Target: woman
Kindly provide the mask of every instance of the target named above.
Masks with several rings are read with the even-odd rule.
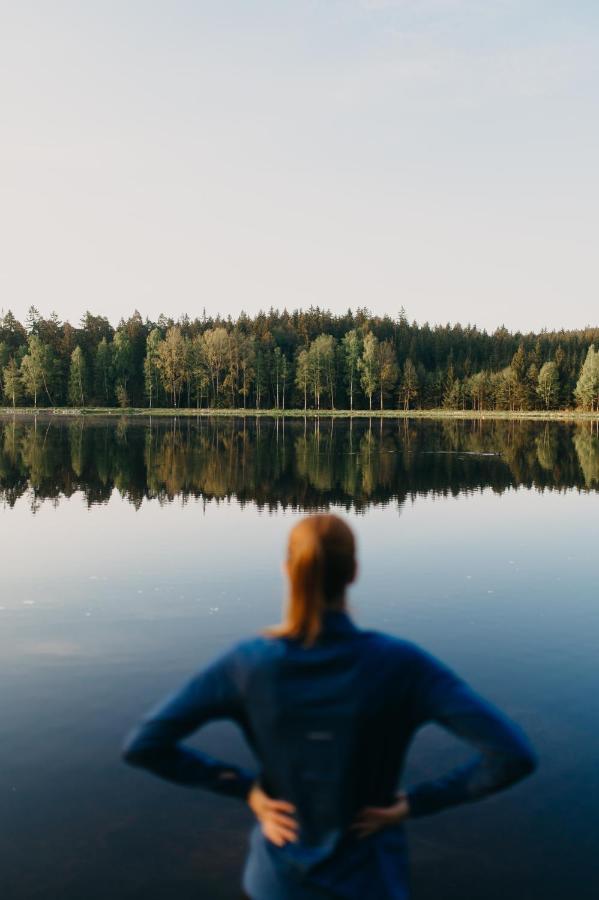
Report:
[[[535,756],[522,732],[436,659],[414,645],[382,633],[358,629],[346,611],[346,590],[356,577],[354,534],[343,520],[333,515],[313,515],[302,520],[291,530],[285,567],[290,589],[286,620],[262,636],[238,643],[147,716],[126,742],[124,759],[180,784],[201,787],[247,801],[256,817],[243,878],[244,889],[252,900],[312,900],[330,898],[397,900],[408,898],[407,858],[402,822],[491,794],[519,780],[535,769]],[[478,752],[471,762],[437,779],[396,792],[408,746],[418,727],[435,721],[475,746]],[[224,717],[239,724],[259,763],[258,775],[213,759],[179,742],[206,722]]]

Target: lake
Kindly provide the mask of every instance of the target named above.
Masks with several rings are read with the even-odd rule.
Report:
[[[2,573],[0,604],[1,790],[0,895],[4,900],[220,900],[236,898],[251,814],[235,801],[171,785],[121,764],[122,738],[141,713],[230,643],[278,620],[284,591],[280,564],[289,527],[305,512],[328,508],[347,516],[359,536],[360,576],[349,597],[357,623],[413,639],[443,659],[526,728],[540,756],[540,770],[520,786],[483,802],[409,824],[415,900],[596,900],[599,894],[599,439],[597,423],[431,420],[60,418],[0,418],[0,525]],[[423,729],[412,746],[405,782],[442,772],[466,756],[466,748],[437,728]],[[202,731],[193,742],[234,762],[252,762],[234,727],[220,723]]]

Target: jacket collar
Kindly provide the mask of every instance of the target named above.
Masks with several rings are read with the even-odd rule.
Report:
[[[341,610],[325,610],[322,617],[322,631],[327,634],[338,633],[351,633],[358,630],[347,611]]]

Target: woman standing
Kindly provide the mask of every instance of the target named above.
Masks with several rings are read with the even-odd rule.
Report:
[[[354,534],[343,520],[333,515],[314,515],[301,520],[291,531],[285,568],[290,588],[286,620],[262,636],[238,643],[150,713],[126,741],[124,760],[175,782],[234,796],[248,802],[256,817],[243,878],[244,889],[252,900],[312,900],[328,898],[403,900],[408,897],[407,857],[403,821],[491,795],[534,771],[535,755],[520,729],[479,696],[443,664],[413,644],[382,633],[358,629],[346,610],[346,590],[356,577]],[[477,748],[473,761],[438,778],[397,791],[407,751],[415,732],[427,722],[437,722]],[[209,757],[180,742],[208,721],[225,718],[238,723],[259,764],[258,775]]]

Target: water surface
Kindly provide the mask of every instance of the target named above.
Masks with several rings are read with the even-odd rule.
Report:
[[[594,899],[599,895],[598,646],[599,624],[599,436],[591,423],[322,420],[65,420],[0,419],[0,532],[2,555],[0,610],[0,695],[3,725],[0,747],[0,896],[9,900],[142,900],[236,898],[250,815],[236,802],[168,784],[123,766],[118,755],[123,735],[140,713],[231,642],[279,619],[283,586],[279,563],[288,529],[305,510],[332,509],[347,515],[358,534],[362,572],[350,598],[357,622],[414,639],[445,660],[527,729],[541,757],[540,771],[525,784],[485,802],[410,824],[415,900]],[[441,772],[466,756],[463,746],[436,728],[420,733],[410,755],[405,782]],[[200,746],[234,761],[252,762],[233,726],[212,725],[193,740]]]

